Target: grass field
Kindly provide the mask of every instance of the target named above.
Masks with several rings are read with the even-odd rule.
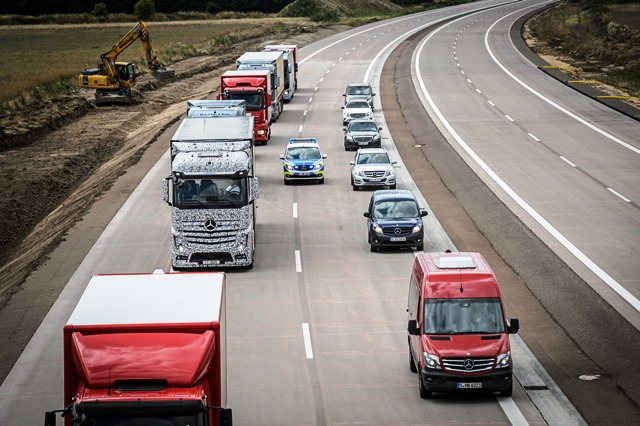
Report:
[[[0,57],[4,58],[0,71],[0,104],[22,97],[35,87],[66,79],[74,79],[66,85],[77,85],[75,79],[82,69],[94,67],[100,62],[100,55],[108,50],[136,24],[132,22],[124,24],[48,25],[22,26],[0,26]],[[216,49],[227,46],[239,41],[276,31],[295,33],[312,30],[315,24],[302,18],[266,18],[260,19],[165,22],[147,22],[154,49],[164,64],[191,56],[215,54]],[[144,70],[146,63],[141,42],[137,41],[119,56],[118,60],[135,62]],[[39,96],[33,91],[30,96]]]

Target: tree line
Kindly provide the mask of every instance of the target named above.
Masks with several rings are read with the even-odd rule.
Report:
[[[105,5],[109,13],[118,13],[133,14],[136,3],[140,0],[14,0],[12,1],[0,1],[0,14],[7,15],[13,14],[20,15],[30,15],[34,16],[56,14],[63,14],[92,13],[96,4],[101,3]],[[271,0],[267,1],[261,0],[153,0],[156,13],[171,13],[183,11],[195,11],[216,13],[222,11],[251,12],[276,13],[295,0]]]

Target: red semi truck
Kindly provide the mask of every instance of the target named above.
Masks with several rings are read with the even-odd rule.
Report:
[[[157,271],[150,274],[97,275],[92,278],[63,331],[64,357],[64,409],[45,413],[45,426],[56,425],[56,413],[61,413],[67,425],[113,425],[172,424],[214,426],[232,426],[232,414],[226,402],[225,273],[167,273]]]
[[[272,109],[271,84],[271,73],[267,70],[230,70],[221,75],[220,93],[218,94],[217,99],[222,100],[245,100],[247,112],[254,117],[254,138],[256,144],[261,143],[266,145],[271,135]]]

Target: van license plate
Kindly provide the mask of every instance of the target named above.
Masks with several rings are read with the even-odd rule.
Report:
[[[406,241],[406,237],[392,237],[391,236],[390,241],[395,242],[397,242]]]
[[[460,389],[477,389],[482,388],[482,382],[471,382],[469,383],[457,383],[457,388]]]

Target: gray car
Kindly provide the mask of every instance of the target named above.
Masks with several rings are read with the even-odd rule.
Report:
[[[350,162],[351,167],[351,184],[354,191],[358,190],[362,187],[382,187],[386,186],[392,189],[396,189],[396,176],[395,167],[396,161],[391,161],[386,148],[360,148],[357,152],[353,161]]]
[[[343,130],[345,134],[344,141],[344,145],[345,151],[354,150],[365,147],[381,147],[381,135],[379,131],[383,128],[377,126],[376,123],[371,120],[361,120],[352,120]]]
[[[351,100],[365,100],[373,111],[373,98],[375,95],[370,84],[368,83],[356,82],[358,83],[349,83],[347,86],[343,95],[345,98],[345,105]]]

